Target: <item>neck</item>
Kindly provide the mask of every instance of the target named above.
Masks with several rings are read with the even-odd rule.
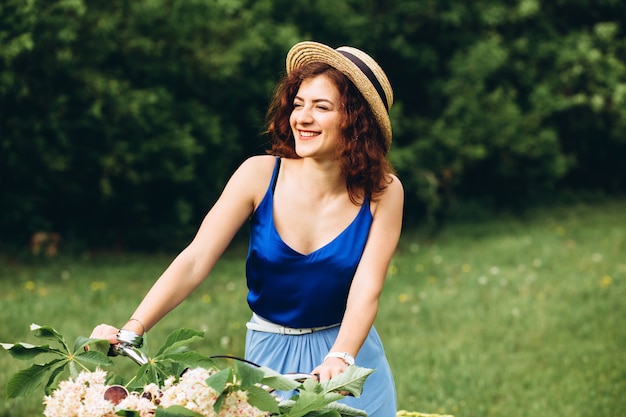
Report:
[[[300,160],[300,173],[299,177],[301,182],[314,194],[320,197],[331,196],[346,193],[346,179],[342,174],[339,164],[333,160],[326,160],[320,161],[308,158]]]

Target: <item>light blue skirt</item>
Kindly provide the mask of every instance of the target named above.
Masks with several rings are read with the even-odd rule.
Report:
[[[270,368],[281,373],[309,373],[322,362],[338,335],[339,327],[324,330],[304,335],[288,335],[248,330],[246,337],[246,359],[256,363]],[[364,385],[362,394],[359,398],[349,397],[344,398],[341,402],[353,407],[366,411],[369,417],[396,417],[396,395],[393,377],[380,338],[373,326],[360,351],[355,359],[358,366],[376,370],[369,375]]]

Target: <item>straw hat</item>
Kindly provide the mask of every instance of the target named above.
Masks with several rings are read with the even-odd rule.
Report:
[[[330,65],[347,76],[366,99],[384,135],[388,150],[392,140],[392,132],[389,111],[393,103],[393,92],[388,79],[381,67],[368,55],[359,49],[344,46],[334,49],[318,42],[305,41],[294,45],[288,53],[286,60],[287,74],[297,68],[313,62],[321,62]]]

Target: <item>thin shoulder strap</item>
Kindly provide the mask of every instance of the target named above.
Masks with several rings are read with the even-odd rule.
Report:
[[[280,157],[276,157],[276,163],[273,174],[271,184],[272,193],[273,195],[276,187],[277,179],[280,168],[281,163],[281,159]]]

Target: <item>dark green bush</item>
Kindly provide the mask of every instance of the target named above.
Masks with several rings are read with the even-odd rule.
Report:
[[[285,53],[298,40],[313,39],[335,46],[350,44],[370,52],[387,71],[397,96],[392,111],[394,135],[391,157],[407,190],[407,224],[441,222],[468,200],[496,208],[525,208],[547,195],[578,192],[622,195],[626,188],[626,36],[622,16],[626,15],[626,3],[609,0],[563,0],[547,3],[536,0],[432,1],[279,0],[239,1],[164,0],[110,1],[57,0],[39,1],[4,0],[0,10],[0,244],[24,246],[34,231],[57,231],[68,241],[81,245],[140,249],[177,248],[188,240],[236,166],[248,155],[264,152],[263,114],[273,87],[283,70]]]

